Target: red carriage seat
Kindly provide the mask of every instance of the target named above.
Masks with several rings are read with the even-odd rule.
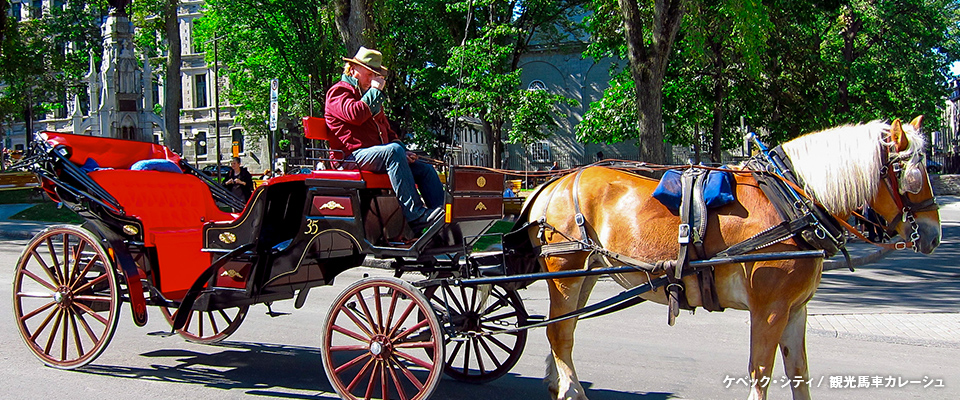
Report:
[[[138,161],[150,159],[166,159],[178,164],[181,157],[164,146],[157,144],[102,137],[53,132],[42,132],[41,136],[54,146],[61,145],[65,146],[71,150],[69,160],[79,165],[83,165],[89,157],[101,168],[129,169],[131,165]]]
[[[101,168],[114,168],[89,172],[88,175],[116,199],[123,208],[126,215],[139,219],[142,224],[145,247],[155,247],[158,257],[161,292],[169,299],[179,301],[202,271],[211,265],[211,256],[203,251],[202,228],[205,223],[213,221],[230,221],[236,219],[236,215],[221,211],[217,206],[206,184],[194,175],[167,172],[131,170],[127,169],[137,161],[149,159],[166,159],[178,164],[180,157],[164,146],[150,143],[64,133],[44,132],[43,137],[53,145],[62,145],[70,149],[69,160],[81,166],[90,158]]]
[[[144,246],[156,248],[159,263],[161,292],[169,299],[179,301],[196,279],[211,263],[211,256],[201,251],[203,247],[202,228],[205,223],[213,221],[233,221],[237,215],[220,211],[214,201],[208,187],[198,178],[192,175],[153,171],[115,170],[90,171],[89,176],[118,200],[127,215],[135,217],[143,223]]]
[[[393,189],[387,174],[379,174],[367,171],[357,170],[318,170],[313,172],[311,178],[346,180],[365,180],[367,188],[386,189]],[[310,139],[326,141],[334,151],[340,150],[335,148],[339,141],[331,135],[324,118],[308,117],[302,117],[305,137]]]

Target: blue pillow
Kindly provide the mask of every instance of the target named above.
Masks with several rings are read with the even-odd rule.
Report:
[[[164,172],[169,172],[182,173],[182,171],[176,163],[166,159],[150,159],[146,160],[142,160],[135,163],[129,168],[132,170],[148,170]]]
[[[707,175],[703,195],[708,208],[714,208],[723,206],[735,200],[735,178],[731,172],[726,171],[710,170]],[[674,169],[666,171],[654,192],[653,196],[672,211],[678,211],[682,201],[682,185],[681,178],[683,171]]]
[[[99,165],[98,164],[95,160],[91,158],[87,158],[83,165],[79,168],[83,171],[87,173],[98,170],[99,169]]]

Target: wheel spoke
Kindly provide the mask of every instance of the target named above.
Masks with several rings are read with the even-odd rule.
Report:
[[[461,314],[467,313],[464,307],[460,302],[457,296],[453,292],[451,288],[445,285],[441,287],[447,294],[447,298],[451,300],[458,311]],[[440,303],[443,303],[442,298]]]
[[[372,335],[364,337],[358,333],[352,331],[338,325],[334,325],[330,328],[334,331],[341,333],[350,337],[354,339],[365,343],[369,342],[370,338]]]
[[[49,355],[51,354],[52,347],[55,341],[56,335],[59,329],[63,314],[63,309],[58,309],[54,324],[50,332],[44,352]]]
[[[227,314],[225,310],[221,309],[217,311],[225,321],[226,322],[228,326],[232,324],[234,322],[232,318]]]
[[[418,331],[425,326],[429,325],[429,320],[425,319],[420,321],[416,324],[412,326],[392,339],[391,342],[395,344],[400,342],[400,341],[408,336],[414,332]]]
[[[57,252],[54,245],[52,241],[52,236],[46,239],[47,246],[50,253],[50,258],[54,265],[54,273],[56,276],[56,281],[61,283],[65,282],[61,272],[57,255]]]
[[[390,376],[397,390],[400,400],[407,400],[408,398],[401,382],[394,366],[395,363],[392,357],[387,360],[387,368],[390,374]]]
[[[20,317],[20,321],[22,322],[27,320],[40,313],[48,309],[56,304],[56,303],[52,301],[38,308],[31,312]]]
[[[89,289],[93,286],[105,280],[109,279],[108,274],[111,272],[107,271],[107,272],[88,282],[82,286],[74,290],[75,292],[79,293],[85,291]]]
[[[394,351],[394,354],[399,357],[407,360],[415,364],[428,370],[431,370],[434,364],[420,359],[404,352],[398,351]]]
[[[60,309],[58,308],[50,312],[37,328],[31,336],[29,341],[36,341],[37,338],[42,332],[53,318],[58,315]]]
[[[25,298],[45,298],[52,299],[55,295],[52,293],[30,292],[19,292],[15,295],[18,299]]]
[[[22,269],[21,272],[28,277],[52,291],[57,291],[57,287],[54,285],[44,280],[32,272],[26,269]],[[55,280],[56,277],[50,276],[50,278]],[[48,272],[49,276],[49,271],[44,268],[44,270]]]
[[[484,366],[483,359],[477,337],[474,337],[470,339],[473,344],[474,349],[474,353],[476,357],[479,369],[481,376],[486,370]]]
[[[374,286],[374,302],[377,320],[377,327],[374,329],[379,333],[383,333],[384,329],[382,306],[380,299],[380,286]]]
[[[83,280],[79,279],[83,277],[90,271],[90,269],[97,261],[101,261],[100,259],[100,255],[96,254],[88,261],[81,272],[74,278],[75,280],[69,285],[71,290],[80,291],[79,289],[75,289],[72,287]]]
[[[72,332],[74,339],[75,345],[77,349],[78,354],[78,358],[82,357],[84,354],[83,346],[77,324],[76,314],[71,310],[69,313],[70,320],[72,321],[72,328],[73,326]]]
[[[196,311],[197,318],[196,318],[198,326],[198,336],[203,337],[204,335],[204,325],[203,312],[201,311]]]
[[[406,365],[402,363],[398,360],[394,360],[394,361],[402,371],[404,376],[408,379],[408,381],[414,384],[418,391],[423,389],[424,384],[413,374],[413,372],[408,369]]]
[[[417,305],[415,302],[410,302],[404,311],[401,315],[397,320],[395,324],[386,335],[390,337],[398,330],[409,315]]]
[[[330,346],[329,349],[331,352],[348,351],[362,351],[366,352],[369,351],[369,346],[365,344],[360,345],[350,345]]]
[[[364,353],[351,360],[344,364],[336,368],[334,371],[335,374],[338,374],[347,369],[352,367],[367,358],[371,357],[370,352],[364,352]],[[340,350],[335,350],[331,347],[330,351],[338,351]]]
[[[390,393],[388,384],[388,374],[387,372],[390,368],[387,361],[383,361],[385,362],[380,363],[381,367],[380,369],[382,400],[389,400],[389,395]]]
[[[375,333],[379,333],[379,327],[375,325],[375,322],[365,301],[360,291],[356,292],[356,296],[366,319],[371,327],[371,331]],[[379,302],[378,298],[376,301]]]
[[[507,352],[512,352],[513,349],[502,342],[498,339],[493,336],[487,336],[488,339],[502,349]]]
[[[67,347],[69,334],[70,330],[69,308],[63,312],[62,318],[63,320],[63,326],[61,334],[61,360],[65,362],[67,355]]]
[[[80,241],[76,247],[73,253],[73,265],[68,268],[70,279],[72,281],[78,277],[83,275],[76,275],[79,271],[79,264],[81,259],[81,255],[86,243],[85,241]]]
[[[356,315],[355,311],[351,309],[344,305],[339,308],[347,317],[353,321],[355,325],[367,335],[367,337],[375,336],[365,325],[360,319],[360,317]]]
[[[73,305],[78,308],[82,310],[105,325],[109,323],[107,319],[93,310],[87,306],[81,303],[74,303]]]
[[[95,343],[99,341],[96,334],[92,329],[84,318],[82,313],[76,313],[77,318],[81,323],[85,331],[92,341]]]
[[[449,356],[448,357],[448,365],[452,365],[461,348],[463,347],[464,341],[457,341],[455,346],[453,350]]]
[[[513,311],[513,312],[502,314],[488,318],[479,320],[481,323],[488,322],[498,321],[504,319],[513,317],[517,317],[518,315],[517,311]]]
[[[464,347],[464,354],[463,369],[464,373],[468,373],[469,369],[469,365],[471,349],[470,342],[466,342],[465,346]]]
[[[485,310],[480,313],[480,315],[489,315],[501,308],[508,306],[506,299],[498,296],[497,301],[490,305]]]
[[[220,331],[216,323],[215,318],[215,314],[212,312],[208,312],[207,315],[209,319],[210,326],[214,335],[220,333]]]
[[[358,384],[361,379],[366,373],[366,372],[374,362],[373,358],[367,361],[358,373],[346,388],[347,392],[352,392],[354,387]]]
[[[432,348],[436,347],[432,341],[425,341],[423,342],[405,342],[397,344],[394,348]]]
[[[378,360],[371,369],[370,377],[367,383],[367,387],[365,393],[365,400],[370,400],[372,397],[374,386],[374,384],[378,370],[380,369],[376,367],[380,364]]]
[[[477,340],[482,346],[487,354],[496,366],[495,369],[499,369],[502,365],[502,364],[489,346],[486,341],[481,338]],[[509,357],[509,350],[508,355]]]
[[[398,292],[394,290],[391,294],[391,299],[390,306],[388,310],[388,315],[383,326],[388,327],[392,327],[393,323],[393,318],[397,303],[398,299]]]
[[[109,296],[105,296],[87,295],[83,295],[79,296],[75,296],[73,300],[95,301],[104,301],[108,302],[112,300],[113,299]]]
[[[33,248],[30,253],[33,258],[35,258],[41,267],[51,280],[59,284],[60,282],[55,275],[52,268],[48,267],[46,263],[43,261],[43,257],[37,252],[36,248]],[[22,268],[22,271],[27,272],[26,263],[24,263],[24,268]],[[39,279],[38,277],[34,279]]]

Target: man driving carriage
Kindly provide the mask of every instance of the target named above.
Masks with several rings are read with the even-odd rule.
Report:
[[[353,58],[343,58],[345,64],[341,80],[332,86],[327,93],[325,109],[325,120],[335,140],[331,140],[331,148],[344,151],[343,168],[348,169],[357,168],[368,171],[388,174],[392,186],[398,197],[403,215],[413,229],[418,231],[443,217],[444,192],[436,170],[429,164],[419,159],[416,154],[407,150],[395,131],[391,128],[383,109],[386,68],[382,66],[381,52],[361,47]],[[419,186],[423,199],[417,192]]]

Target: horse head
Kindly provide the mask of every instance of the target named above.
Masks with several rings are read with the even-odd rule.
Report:
[[[939,244],[941,236],[940,217],[929,177],[926,169],[925,142],[919,131],[923,116],[918,116],[908,124],[904,124],[898,119],[891,123],[889,131],[883,142],[883,147],[887,150],[881,153],[884,164],[881,168],[881,181],[876,197],[869,205],[888,222],[887,231],[891,234],[894,230],[917,251],[926,254],[932,253]]]

